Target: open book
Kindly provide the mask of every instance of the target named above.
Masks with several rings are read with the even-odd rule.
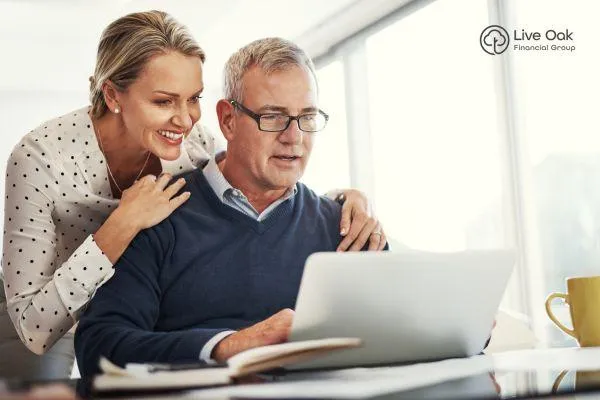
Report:
[[[93,389],[98,392],[117,391],[137,391],[146,390],[177,389],[206,386],[212,386],[228,384],[234,378],[268,370],[315,358],[333,351],[358,347],[361,345],[361,340],[356,338],[329,338],[324,339],[293,342],[266,346],[250,349],[231,357],[226,364],[205,364],[200,362],[192,364],[127,364],[124,369],[115,365],[105,358],[100,359],[100,368],[104,372],[93,379]]]

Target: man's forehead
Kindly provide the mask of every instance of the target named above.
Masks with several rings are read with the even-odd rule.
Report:
[[[265,104],[260,107],[256,112],[269,112],[267,111],[275,112],[290,113],[290,108],[284,105],[274,104]],[[318,107],[315,105],[308,105],[298,110],[293,111],[298,111],[302,113],[309,112],[317,111]]]
[[[315,108],[317,105],[317,96],[316,83],[311,73],[304,68],[297,66],[268,73],[258,68],[253,68],[247,72],[244,77],[243,88],[243,97],[245,101],[255,100],[260,103],[260,107],[273,109],[280,108],[286,109],[292,104],[294,109],[303,108]]]
[[[284,68],[271,71],[267,71],[256,65],[252,67],[244,74],[242,79],[245,84],[252,84],[256,83],[263,84],[301,83],[307,83],[316,86],[315,76],[305,67],[295,65]]]

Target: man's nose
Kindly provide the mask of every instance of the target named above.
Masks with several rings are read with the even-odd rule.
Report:
[[[279,140],[284,143],[295,144],[302,144],[304,132],[299,129],[298,120],[291,120],[289,125],[286,130],[280,133]]]

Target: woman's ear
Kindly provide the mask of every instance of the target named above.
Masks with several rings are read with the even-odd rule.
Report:
[[[233,105],[228,100],[222,99],[217,102],[216,106],[216,110],[219,122],[220,128],[224,136],[227,141],[231,141],[235,139],[236,130],[235,127],[235,110]]]
[[[120,93],[115,86],[110,80],[106,80],[102,86],[102,90],[104,97],[105,102],[109,110],[114,113],[118,113],[122,110],[119,102]]]

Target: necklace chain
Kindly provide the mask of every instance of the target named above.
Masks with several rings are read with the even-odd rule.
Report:
[[[100,148],[105,157],[108,171],[110,177],[121,195],[123,191],[119,185],[112,172],[109,164],[108,159],[104,150],[104,147],[102,142],[101,133],[98,127],[96,127],[97,135]],[[134,181],[138,180],[145,168],[148,162],[151,152],[147,150],[147,156],[145,161],[141,169],[135,178]]]

